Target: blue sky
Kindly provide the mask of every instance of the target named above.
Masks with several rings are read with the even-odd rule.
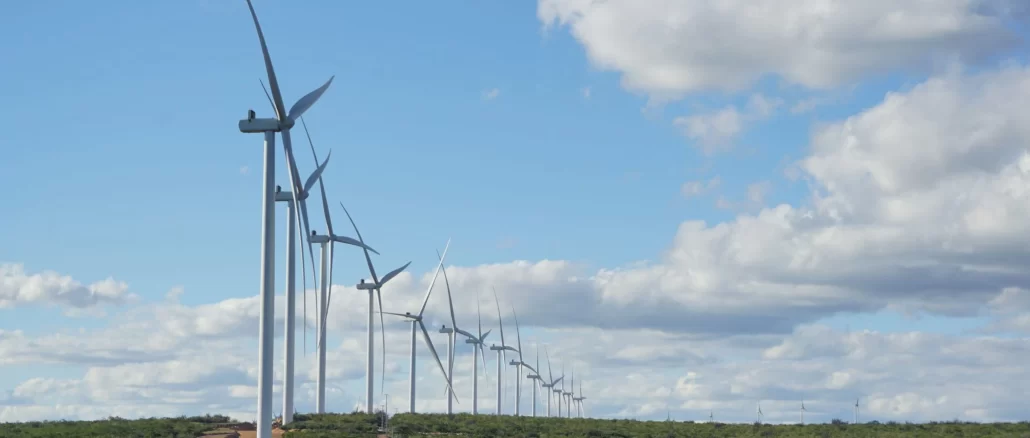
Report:
[[[766,71],[745,90],[696,89],[658,105],[649,104],[660,92],[627,86],[628,67],[598,65],[588,55],[602,43],[589,40],[589,29],[566,26],[544,27],[535,2],[337,2],[322,0],[299,3],[256,1],[287,106],[334,74],[337,79],[305,117],[321,157],[331,148],[333,157],[324,175],[338,233],[352,234],[337,201],[347,204],[368,242],[383,254],[376,261],[381,272],[413,260],[411,272],[420,277],[435,265],[434,251],[453,239],[447,264],[470,267],[519,261],[564,260],[583,266],[583,272],[632,267],[641,260],[657,266],[677,247],[673,240],[682,221],[703,220],[710,227],[784,203],[800,209],[812,204],[810,185],[785,177],[786,169],[811,153],[812,134],[881,103],[889,92],[907,93],[931,76],[947,75],[947,67],[915,69],[885,65],[858,79],[830,87],[812,87]],[[237,123],[250,108],[267,117],[272,112],[257,80],[265,77],[258,44],[243,1],[195,0],[171,3],[115,2],[14,2],[0,20],[0,54],[6,61],[0,91],[7,103],[0,115],[11,127],[1,135],[0,183],[9,190],[0,224],[0,262],[24,264],[27,274],[52,270],[86,284],[114,276],[145,302],[160,302],[171,288],[182,286],[181,305],[194,306],[256,295],[258,286],[261,137],[239,133]],[[906,313],[890,307],[814,315],[803,322],[820,322],[839,331],[919,332],[962,337],[993,322],[989,315],[954,318],[921,309]],[[720,150],[706,153],[702,140],[689,138],[675,119],[734,107],[742,110],[756,94],[781,101],[779,110],[749,122]],[[0,309],[0,329],[41,336],[67,329],[99,330],[113,324],[109,318],[65,317],[51,305]],[[335,283],[347,286],[366,276],[358,251],[339,250]],[[1024,57],[999,49],[990,60],[966,66],[963,74],[991,73],[1004,63],[1024,64]],[[314,168],[301,130],[294,130],[299,164],[305,175]],[[683,184],[717,178],[720,185],[699,196],[684,197]],[[41,369],[17,368],[0,385],[12,389]],[[53,378],[71,378],[83,368],[63,363],[44,373]],[[807,99],[822,99],[816,110],[796,113],[786,109]],[[750,184],[769,184],[762,199],[747,203]],[[312,229],[324,231],[319,205],[312,202]],[[287,187],[282,151],[277,154],[277,181]],[[546,337],[549,329],[528,325],[527,332]],[[285,208],[277,209],[277,231],[285,224]]]

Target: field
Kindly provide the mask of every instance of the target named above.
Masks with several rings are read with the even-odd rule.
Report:
[[[390,436],[477,437],[772,437],[874,437],[881,438],[904,437],[1003,437],[1030,438],[1030,422],[988,424],[952,422],[920,424],[898,423],[867,423],[854,425],[839,421],[829,424],[805,425],[768,425],[619,420],[537,418],[504,416],[456,414],[452,417],[435,414],[399,414],[390,418]],[[199,437],[254,436],[252,431],[234,429],[249,429],[252,425],[232,423],[228,418],[216,416],[182,418],[130,420],[116,419],[87,422],[45,422],[0,424],[0,437],[153,437]],[[360,414],[325,414],[321,415],[298,415],[295,422],[276,434],[288,438],[355,437],[383,437],[377,430],[381,420],[381,416]]]

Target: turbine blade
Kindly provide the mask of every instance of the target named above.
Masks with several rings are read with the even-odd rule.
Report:
[[[545,356],[548,367],[549,375],[549,379],[553,381],[553,374],[551,369],[551,365],[549,359],[549,355],[546,346],[545,347]]]
[[[335,234],[332,226],[324,183],[319,173],[317,180],[319,184],[320,192],[322,203],[322,208],[327,227],[327,235],[331,236]],[[301,118],[302,126],[309,143],[309,144],[315,164],[319,162],[317,153],[314,147],[309,131],[303,118]],[[306,184],[304,190],[305,199],[309,194],[310,187]],[[323,165],[328,162],[328,155],[326,161]],[[309,177],[309,183],[312,181]]]
[[[300,117],[320,98],[331,84],[335,76],[332,76],[328,81],[318,88],[299,99],[290,109],[287,117],[295,122]]]
[[[417,321],[423,335],[423,339],[433,355],[438,366],[446,381],[448,390],[453,392],[453,390],[450,379],[442,363],[432,342],[431,338],[422,321]],[[457,397],[455,394],[455,401],[457,401]]]
[[[519,326],[516,313],[513,304],[512,307],[512,311],[516,326],[517,341],[517,345],[519,356],[519,361],[521,362],[523,361],[522,354],[522,350],[520,334]]]
[[[480,342],[484,342],[487,337],[492,331],[492,329],[491,329],[486,332],[486,333],[482,335],[479,339]]]
[[[479,351],[482,361],[484,372],[484,376],[488,378],[488,368],[486,363],[485,358],[484,344],[480,343],[476,345],[478,347]]]
[[[300,224],[304,231],[305,239],[304,241],[308,243],[308,252],[314,262],[314,260],[312,245],[306,236],[310,236],[310,228],[307,211],[305,198],[301,196],[301,189],[298,171],[292,150],[292,140],[289,130],[283,130],[280,134],[283,140],[284,149],[287,160],[289,175],[291,183],[293,200]],[[316,275],[313,262],[312,271],[312,273],[315,284],[317,285]],[[331,222],[327,216],[327,228],[331,229]]]
[[[479,340],[482,341],[483,337],[481,314],[481,307],[480,303],[481,299],[479,292],[477,290],[477,308],[478,326],[478,330]]]
[[[315,170],[308,178],[303,187],[304,193],[309,193],[310,190],[314,185],[316,181],[321,181],[321,176],[325,169],[331,157],[331,149],[327,154],[326,158],[321,164],[317,166]]]
[[[369,254],[368,255],[369,249],[364,243],[363,238],[355,222],[342,202],[339,202],[341,206],[348,218],[357,236],[364,253],[368,268],[373,281],[377,288],[382,286],[378,278]]]
[[[381,280],[380,286],[384,285],[390,280],[398,275],[406,269],[411,263],[411,260],[404,265],[394,270],[387,273]]]
[[[503,321],[501,315],[499,304],[499,300],[497,296],[495,288],[492,287],[494,298],[495,296],[495,303],[497,307],[498,320],[500,329],[501,345],[502,347],[506,346],[504,338],[503,325]]]
[[[273,96],[277,118],[280,122],[283,121],[287,114],[283,103],[281,94],[269,53],[264,36],[254,9],[251,0],[247,0],[247,4],[251,14],[259,39],[262,51],[265,66]]]
[[[259,78],[259,81],[271,107],[273,109],[273,113],[277,112],[276,111],[276,108],[272,98],[266,86],[265,85],[264,81]]]
[[[355,239],[345,236],[333,235],[330,239],[336,242],[350,245],[366,249],[378,255],[380,255],[376,250]]]
[[[411,316],[407,314],[391,312],[387,312],[379,311],[381,312],[379,313],[392,315],[407,318],[411,318]]]
[[[445,285],[447,292],[450,315],[452,323],[452,328],[457,328],[455,314],[453,305],[451,289],[450,290],[448,277],[446,273],[446,268],[442,268],[442,272],[445,280]],[[443,260],[441,255],[438,250],[438,256],[442,264]]]
[[[448,239],[444,250],[439,263],[437,267],[433,278],[426,293],[420,310],[418,315],[420,318],[423,314],[428,302],[431,293],[437,279],[443,266],[445,257],[449,248],[450,239]]]

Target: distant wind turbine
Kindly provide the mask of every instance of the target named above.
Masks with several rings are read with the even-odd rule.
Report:
[[[855,424],[859,424],[859,400],[857,397],[855,402],[854,409],[854,415],[855,419],[854,422]]]
[[[540,376],[539,345],[537,342],[536,347],[536,368],[529,374],[525,377],[533,382],[532,385],[533,390],[532,409],[532,416],[537,417],[536,409],[537,411],[537,394],[539,389],[538,384],[543,384],[543,378]]]
[[[540,384],[545,389],[548,396],[547,403],[547,416],[551,418],[551,401],[553,397],[553,393],[555,392],[554,387],[559,381],[563,379],[562,375],[558,379],[554,379],[549,359],[547,348],[545,346],[545,356],[548,367],[548,380]]]
[[[552,388],[553,393],[554,393],[557,400],[557,411],[558,417],[562,417],[562,403],[564,384],[563,380],[565,376],[564,371],[564,362],[562,362],[562,373],[559,379],[556,380],[554,384],[561,383],[561,388]],[[567,405],[565,409],[568,409]]]
[[[802,399],[800,412],[801,420],[801,425],[804,425],[804,414],[806,411],[806,409],[803,401]]]
[[[485,334],[482,330],[481,311],[479,299],[477,294],[478,335],[474,336],[467,332],[456,327],[455,328],[459,333],[465,335],[467,338],[465,342],[474,346],[472,359],[473,363],[473,402],[472,411],[473,415],[478,414],[478,372],[477,349],[480,357],[482,359],[484,370],[484,375],[486,375],[486,370],[485,353],[483,348],[485,345],[485,339],[490,333],[489,329]]]
[[[520,416],[521,392],[522,368],[524,367],[530,370],[531,372],[536,373],[535,369],[523,361],[521,339],[519,326],[514,306],[512,306],[513,317],[516,325],[517,345],[518,360],[513,360],[508,364],[516,367],[517,374],[516,383],[515,414],[516,416]],[[534,394],[534,405],[533,409],[535,417],[535,391]]]
[[[759,402],[757,406],[757,411],[758,423],[761,424],[763,419],[763,413],[761,409],[760,402]]]
[[[449,280],[444,266],[442,272],[444,277],[447,294],[449,313],[452,324],[451,329],[445,325],[441,328],[440,333],[444,333],[448,335],[447,352],[447,379],[453,382],[453,367],[455,351],[455,342],[457,325],[455,315],[451,290],[449,286]],[[449,387],[445,387],[445,394],[447,397],[447,415],[453,414],[453,403],[454,397],[453,388]],[[438,258],[442,259],[438,251]]]
[[[411,334],[411,339],[409,403],[409,409],[410,413],[415,413],[416,365],[416,342],[417,332],[421,330],[425,344],[430,350],[434,358],[446,380],[448,388],[451,388],[451,382],[434,346],[423,321],[423,316],[434,285],[441,271],[447,251],[449,247],[450,240],[448,240],[432,280],[428,288],[421,307],[418,313],[413,315],[409,312],[402,313],[384,312],[383,313],[408,319],[412,323]]]
[[[585,414],[585,408],[583,405],[583,400],[586,400],[586,397],[582,393],[582,377],[579,383],[579,391],[580,395],[573,398],[577,405],[579,416],[581,418],[583,418]],[[575,390],[573,387],[573,393]]]
[[[381,289],[385,284],[405,270],[411,263],[410,261],[398,268],[389,272],[380,279],[377,275],[368,250],[364,249],[364,255],[373,283],[366,283],[363,278],[356,289],[368,291],[367,343],[366,372],[366,413],[373,414],[374,394],[374,322],[373,291],[378,299],[379,308],[382,348],[382,360],[383,371],[381,381],[381,392],[385,385],[385,328],[383,320],[383,313],[381,293]],[[355,222],[341,201],[340,205],[347,216],[361,244],[364,245],[363,238]]]
[[[501,346],[493,345],[489,349],[497,352],[497,388],[496,415],[502,415],[502,395],[503,373],[503,365],[506,358],[505,351],[518,351],[515,349],[505,344],[503,326],[503,319],[500,312],[499,301],[497,297],[496,290],[493,290],[497,309]]]

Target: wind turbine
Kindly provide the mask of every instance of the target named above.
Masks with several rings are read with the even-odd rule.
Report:
[[[555,380],[552,386],[560,382],[561,384],[561,388],[555,389],[552,388],[552,390],[555,395],[555,397],[558,401],[557,411],[558,417],[562,417],[562,403],[564,384],[563,378],[565,377],[564,372],[564,362],[562,362],[562,373],[559,379]],[[567,405],[565,409],[568,409]]]
[[[576,402],[579,416],[581,418],[583,418],[585,411],[583,404],[583,400],[587,399],[582,394],[582,378],[579,386],[580,393],[579,397],[573,397],[573,400]],[[572,391],[575,391],[574,387]]]
[[[489,348],[497,353],[497,390],[496,415],[502,415],[502,394],[503,372],[503,364],[506,359],[504,351],[519,351],[505,344],[503,328],[503,321],[500,310],[499,303],[495,288],[493,292],[495,299],[495,303],[497,307],[498,321],[500,330],[501,346],[493,345]]]
[[[547,416],[551,418],[551,400],[553,397],[552,393],[557,391],[553,389],[556,384],[563,379],[564,376],[560,376],[558,379],[554,379],[550,364],[548,352],[545,346],[545,357],[547,361],[548,369],[548,378],[547,383],[542,383],[541,386],[545,388],[546,392],[548,395],[547,412]],[[560,407],[559,409],[559,417],[560,415]]]
[[[276,117],[272,119],[257,119],[253,110],[249,110],[247,119],[240,121],[238,126],[242,133],[264,133],[261,252],[260,295],[262,304],[259,313],[259,341],[257,438],[267,438],[271,437],[274,333],[273,325],[274,321],[274,187],[275,160],[274,155],[275,133],[279,132],[282,138],[291,182],[294,206],[304,228],[308,229],[306,205],[299,197],[301,186],[293,154],[289,131],[297,119],[317,101],[332,82],[332,76],[325,84],[298,100],[287,113],[260,26],[251,1],[246,0],[257,32],[272,93]]]
[[[806,409],[803,401],[802,399],[800,412],[801,420],[801,425],[804,425],[804,412],[806,412]]]
[[[710,418],[709,416],[710,423],[714,423],[714,411],[712,410],[710,410]]]
[[[316,413],[325,413],[326,338],[328,314],[331,302],[331,291],[334,255],[334,243],[341,243],[361,247],[366,253],[370,251],[379,254],[378,252],[362,242],[349,237],[337,235],[334,231],[329,210],[329,206],[323,181],[320,174],[317,179],[319,184],[323,212],[326,223],[327,235],[319,235],[312,230],[309,240],[311,244],[317,243],[321,245],[320,273],[317,317],[316,324],[318,332],[316,339],[318,362],[316,385]],[[317,162],[318,157],[305,122],[301,119],[302,125],[306,135],[314,158]],[[314,174],[305,185],[302,193],[299,198],[303,202],[309,195],[309,191],[314,182]],[[328,163],[328,155],[326,161],[322,164],[322,168]],[[304,214],[306,219],[306,208]]]
[[[515,415],[520,417],[521,391],[522,367],[525,367],[534,373],[538,372],[534,368],[523,361],[519,324],[518,325],[517,315],[513,305],[512,307],[513,317],[516,325],[517,345],[518,360],[513,360],[508,364],[516,367],[517,374],[516,383]],[[533,411],[535,417],[535,391],[534,394],[534,404]]]
[[[411,331],[411,338],[410,373],[409,406],[410,413],[415,413],[416,364],[416,335],[420,328],[423,335],[423,339],[433,355],[435,360],[446,380],[448,388],[451,388],[451,382],[446,372],[423,322],[423,316],[431,293],[437,279],[441,271],[447,251],[449,247],[450,240],[448,240],[435,272],[434,276],[428,288],[421,307],[418,313],[414,315],[409,312],[403,314],[390,312],[383,312],[383,313],[401,317],[409,320],[412,326]]]
[[[387,273],[381,280],[377,275],[368,250],[363,248],[372,283],[366,283],[363,278],[356,287],[360,290],[368,290],[367,343],[366,374],[366,413],[372,414],[374,399],[373,393],[374,385],[374,346],[373,291],[378,299],[380,319],[383,363],[383,372],[381,380],[381,388],[385,388],[385,329],[383,321],[383,313],[381,295],[381,287],[405,270],[411,263],[410,261],[402,266]],[[355,222],[341,201],[340,205],[352,225],[360,243],[364,245],[363,238]]]
[[[449,328],[444,325],[439,332],[448,334],[447,355],[448,359],[447,372],[448,380],[453,381],[453,368],[455,344],[456,332],[457,327],[456,322],[451,291],[449,285],[449,280],[446,273],[446,269],[444,266],[442,270],[444,277],[447,294],[450,318],[453,326]],[[454,397],[453,388],[447,387],[445,390],[447,398],[447,415],[453,414],[453,403]],[[438,251],[438,258],[443,260]]]
[[[537,383],[542,384],[543,380],[538,370],[540,369],[539,354],[539,343],[536,346],[536,369],[531,373],[527,375],[527,379],[532,381],[533,392],[532,411],[532,416],[536,417],[537,400],[537,396],[538,390]]]
[[[276,186],[275,201],[286,203],[288,208],[286,241],[287,253],[286,278],[286,302],[284,336],[284,372],[282,414],[282,425],[292,423],[294,411],[294,376],[295,342],[295,247],[294,236],[296,232],[296,223],[292,193],[282,192],[280,186]],[[305,313],[306,317],[306,299],[305,301]]]
[[[763,414],[763,413],[760,406],[760,401],[757,406],[757,414],[758,420],[757,420],[759,424],[762,424]]]
[[[464,335],[468,338],[465,342],[473,345],[473,373],[474,377],[473,386],[473,415],[478,414],[478,365],[476,353],[478,351],[483,362],[484,370],[484,375],[486,371],[485,353],[483,349],[486,337],[491,333],[489,329],[485,334],[482,330],[481,311],[478,295],[477,297],[478,331],[478,336],[474,336],[456,327],[455,328],[459,333]]]
[[[859,410],[859,400],[857,397],[855,402],[854,409],[854,415],[855,419],[854,422],[855,424],[859,424],[859,418],[858,420]]]
[[[570,391],[566,392],[564,390],[564,384],[562,384],[563,394],[566,400],[566,418],[572,418],[571,415],[572,399],[575,381],[574,378],[574,367],[571,371],[570,380]]]

